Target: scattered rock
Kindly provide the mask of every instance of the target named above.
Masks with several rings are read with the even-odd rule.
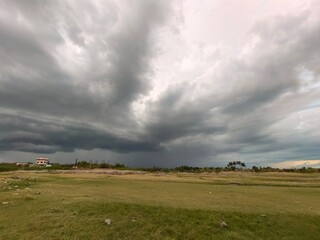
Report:
[[[112,223],[111,219],[105,219],[104,223],[108,225],[110,225]]]
[[[209,194],[212,194],[212,192],[209,192]]]
[[[223,228],[225,228],[229,226],[223,221],[220,222],[220,227]]]
[[[8,202],[2,202],[3,205],[8,205],[10,203]]]
[[[134,219],[131,220],[132,222],[136,222],[136,220]]]
[[[16,185],[13,187],[17,188],[20,186]]]
[[[26,187],[25,190],[30,190],[30,188]]]
[[[268,215],[261,214],[263,215],[259,215],[262,217],[266,217]]]
[[[14,193],[14,195],[19,195],[19,193]]]

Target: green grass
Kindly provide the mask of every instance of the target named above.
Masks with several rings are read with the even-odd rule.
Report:
[[[19,168],[17,167],[12,165],[0,164],[0,172],[4,172],[17,170]]]
[[[298,239],[318,239],[320,232],[319,224],[320,220],[320,189],[317,185],[319,180],[319,174],[294,175],[265,175],[243,174],[207,175],[204,180],[202,174],[183,175],[169,174],[160,177],[154,174],[113,176],[102,174],[57,174],[20,172],[0,174],[0,239]],[[300,178],[311,180],[299,184],[293,187],[292,182],[298,183]],[[104,218],[109,218],[113,221],[111,225],[104,225]],[[227,222],[228,227],[224,228],[219,227],[221,221]],[[234,180],[241,185],[233,185]],[[275,182],[282,183],[275,186]]]

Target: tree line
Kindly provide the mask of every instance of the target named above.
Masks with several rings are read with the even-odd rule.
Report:
[[[251,168],[247,168],[245,163],[240,161],[233,161],[229,162],[225,167],[197,167],[184,165],[172,168],[153,167],[149,168],[138,168],[128,167],[123,164],[117,163],[113,164],[104,162],[103,160],[100,164],[98,161],[75,161],[75,163],[71,164],[52,163],[50,168],[34,166],[31,162],[29,166],[18,166],[14,163],[0,163],[0,172],[8,171],[23,170],[32,170],[41,168],[51,170],[61,170],[84,169],[106,169],[129,170],[141,171],[154,172],[187,172],[191,173],[212,172],[218,173],[224,171],[235,171],[260,172],[296,172],[305,173],[316,172],[320,172],[320,169],[316,168],[307,167],[298,168],[282,169],[269,167],[253,166]]]

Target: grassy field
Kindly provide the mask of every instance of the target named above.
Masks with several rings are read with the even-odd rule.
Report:
[[[0,239],[278,239],[319,239],[320,233],[320,174],[275,173],[230,172],[191,174],[187,173],[175,174],[158,174],[118,171],[105,172],[98,170],[97,171],[57,172],[8,172],[0,174]],[[106,218],[113,220],[109,226],[103,222]],[[227,226],[221,227],[221,222],[225,222]]]

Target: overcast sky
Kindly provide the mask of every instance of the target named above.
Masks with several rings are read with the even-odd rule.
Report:
[[[131,166],[151,166],[171,167],[181,165],[204,166],[225,166],[228,161],[239,160],[251,165],[298,166],[320,166],[320,137],[320,1],[290,0],[234,0],[182,1],[148,0],[122,1],[94,0],[86,1],[0,0],[0,162],[32,161],[39,156],[48,156],[52,162],[72,162],[76,160],[119,162]]]

